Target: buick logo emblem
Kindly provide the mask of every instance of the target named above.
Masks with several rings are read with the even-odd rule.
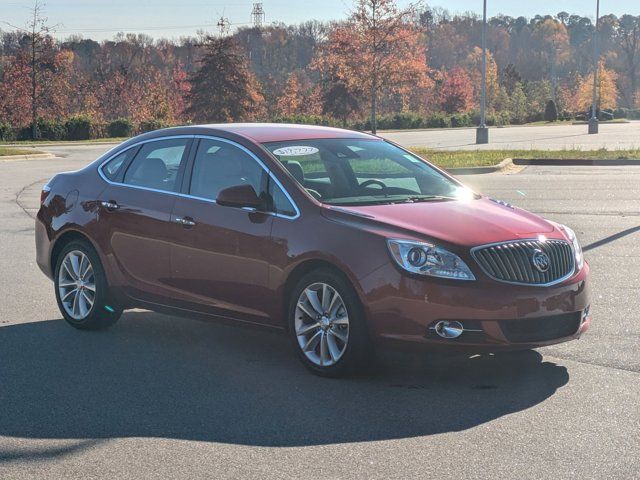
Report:
[[[533,250],[533,253],[531,259],[532,264],[539,272],[543,273],[549,270],[550,266],[550,259],[548,255],[540,249]]]

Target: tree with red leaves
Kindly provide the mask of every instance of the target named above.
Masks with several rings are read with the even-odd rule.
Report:
[[[471,79],[468,73],[460,67],[455,67],[451,70],[444,73],[444,79],[440,91],[440,105],[443,111],[448,113],[467,112],[473,107],[474,97],[474,93]]]

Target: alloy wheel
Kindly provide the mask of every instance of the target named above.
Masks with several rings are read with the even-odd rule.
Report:
[[[94,270],[90,260],[86,254],[79,250],[73,250],[66,254],[61,264],[58,275],[58,291],[61,302],[67,314],[76,321],[84,320],[90,313],[95,302],[96,290]]]
[[[323,367],[334,365],[343,355],[347,347],[349,338],[349,317],[344,301],[338,292],[329,284],[318,282],[310,285],[303,290],[298,299],[295,310],[295,331],[298,343],[306,357],[314,364]]]

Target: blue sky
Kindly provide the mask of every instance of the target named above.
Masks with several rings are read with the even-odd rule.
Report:
[[[57,36],[65,37],[75,33],[99,40],[112,38],[117,31],[143,31],[156,37],[176,38],[185,35],[194,35],[198,29],[215,31],[215,24],[222,14],[235,25],[248,24],[253,0],[226,1],[220,0],[153,0],[45,0],[45,13],[51,25],[57,25]],[[297,23],[308,20],[326,20],[341,19],[348,15],[351,4],[351,0],[263,0],[266,22],[280,21],[287,23]],[[534,1],[488,0],[488,12],[490,16],[500,13],[516,16],[523,15],[528,17],[538,14],[554,14],[561,10],[593,17],[595,13],[595,0],[540,0]],[[4,22],[20,26],[26,23],[32,0],[0,0],[0,29],[10,29]],[[619,15],[626,13],[640,15],[640,0],[601,0],[601,14],[613,13]],[[452,12],[482,11],[482,0],[429,0],[428,5],[445,7]],[[407,5],[409,1],[399,0],[399,5]]]

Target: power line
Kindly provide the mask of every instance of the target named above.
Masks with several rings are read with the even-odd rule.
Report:
[[[120,28],[114,27],[92,28],[57,29],[56,33],[71,33],[75,32],[98,33],[121,32],[151,31],[172,30],[202,28],[207,28],[213,26],[210,24],[196,24],[192,25],[155,26],[139,27]],[[226,19],[226,27],[235,26],[250,25],[252,22],[231,22]]]

